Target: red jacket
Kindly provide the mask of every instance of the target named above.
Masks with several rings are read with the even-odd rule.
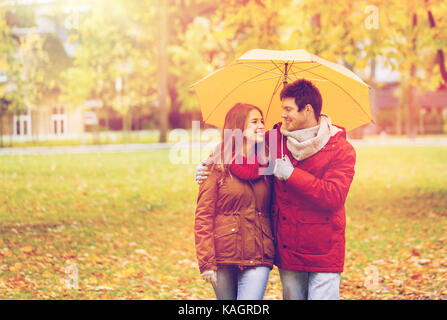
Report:
[[[287,147],[286,137],[280,134],[281,122],[276,127],[266,133],[266,142],[270,132],[277,131],[277,143],[276,158],[281,158],[281,137],[283,141],[284,154],[289,157],[295,168],[289,179],[285,182],[274,178],[274,193],[272,211],[273,226],[276,243],[276,254],[275,263],[280,269],[313,272],[343,272],[345,249],[345,209],[344,205],[354,174],[356,155],[354,148],[346,139],[346,132],[344,128],[329,140],[327,144],[318,152],[312,156],[301,161],[295,160]]]

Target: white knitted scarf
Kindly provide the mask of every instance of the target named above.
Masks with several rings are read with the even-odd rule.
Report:
[[[296,160],[303,160],[320,151],[328,142],[331,136],[333,136],[342,130],[331,124],[329,116],[321,113],[319,120],[319,124],[313,127],[299,130],[289,131],[282,125],[280,129],[281,134],[287,137],[287,146]]]

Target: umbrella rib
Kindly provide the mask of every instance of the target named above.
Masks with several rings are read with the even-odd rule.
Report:
[[[272,72],[274,71],[263,69],[258,67],[243,63],[240,63],[240,65],[242,65],[258,70],[268,72],[279,75],[280,75],[281,77],[282,73]]]
[[[292,60],[292,62],[289,68],[290,68],[291,71],[293,66],[293,65],[295,61],[296,60]]]
[[[369,119],[369,115],[367,113],[354,97],[342,87],[335,82],[320,75],[318,75],[312,72],[308,71],[310,73],[316,76],[318,76],[328,81],[339,88],[340,89],[352,99],[360,108],[366,115]]]
[[[302,69],[298,67],[298,69],[299,69],[301,70],[296,72],[290,73],[288,74],[293,75],[297,76],[296,75],[297,73],[304,72],[318,67],[322,65],[320,63],[319,65],[310,67],[305,69]]]
[[[269,70],[267,70],[262,73],[255,76],[244,81],[234,88],[229,92],[218,102],[214,108],[210,113],[206,119],[204,119],[204,122],[208,121],[209,119],[212,115],[217,109],[224,100],[233,92],[240,87],[251,80],[257,77],[262,75],[267,72],[269,72]],[[273,67],[272,71],[274,69]]]
[[[281,76],[277,76],[269,78],[254,80],[247,82],[248,83],[253,83],[263,81],[270,80],[278,78],[280,78],[283,76],[279,75]]]
[[[307,68],[307,69],[296,72],[291,73],[297,80],[300,79],[296,74],[302,72],[309,70],[310,68]],[[305,78],[308,80],[317,81],[321,81],[328,82],[330,81],[326,79],[310,78]],[[312,67],[311,68],[313,68],[318,67],[316,66]]]
[[[316,66],[314,66],[309,68],[302,70],[304,69],[300,69],[299,67],[297,68],[301,70],[300,71],[292,72],[289,74],[295,77],[297,81],[298,80],[300,79],[297,75],[298,73],[307,71],[308,70],[315,67]],[[318,79],[312,79],[306,78],[309,80],[320,80]],[[291,71],[293,71],[292,68]]]
[[[279,87],[280,81],[281,78],[279,77],[277,82],[273,93],[270,99],[270,100],[267,110],[264,120],[264,122],[267,118],[271,105],[272,102],[274,97],[276,94],[280,86]]]
[[[284,75],[284,73],[273,60],[270,60],[273,64],[281,73],[281,75]]]

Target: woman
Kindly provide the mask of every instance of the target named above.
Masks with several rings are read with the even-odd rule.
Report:
[[[258,300],[263,298],[274,257],[274,246],[270,220],[271,188],[271,176],[261,175],[259,170],[266,166],[268,150],[265,150],[264,138],[265,132],[262,111],[254,105],[238,103],[226,115],[220,147],[213,155],[214,162],[208,179],[200,185],[195,216],[195,237],[197,256],[202,278],[212,283],[217,299],[232,300]]]

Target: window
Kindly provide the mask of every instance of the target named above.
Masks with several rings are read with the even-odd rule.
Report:
[[[63,112],[65,111],[63,107],[57,107],[53,108],[53,113],[51,117],[52,129],[52,133],[59,135],[61,134],[65,134],[66,132],[67,115]]]
[[[14,115],[13,118],[13,129],[14,135],[19,136],[31,135],[31,114],[30,109],[28,109],[27,114],[22,114]]]

